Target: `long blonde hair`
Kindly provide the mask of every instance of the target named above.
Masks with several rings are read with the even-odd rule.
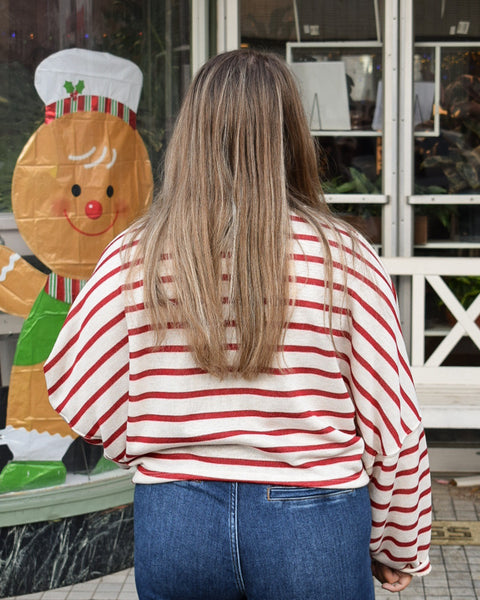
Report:
[[[333,276],[330,250],[321,222],[333,221],[321,191],[316,154],[295,82],[287,66],[277,56],[250,50],[238,50],[215,56],[200,69],[186,94],[165,158],[163,186],[148,215],[141,220],[137,258],[143,261],[145,305],[160,344],[170,323],[181,324],[195,361],[202,368],[219,377],[238,375],[251,378],[272,367],[276,351],[283,341],[289,308],[289,253],[291,233],[290,215],[293,211],[313,225],[323,243],[328,291]],[[170,260],[174,294],[169,293],[162,277],[162,267],[167,253]],[[225,300],[225,264],[229,275],[228,296]],[[233,324],[235,333],[233,353],[228,331]]]

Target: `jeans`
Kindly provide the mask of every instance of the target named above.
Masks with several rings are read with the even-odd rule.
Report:
[[[367,488],[344,490],[208,481],[188,481],[157,484],[136,484],[134,507],[135,535],[135,576],[139,600],[374,600],[374,593],[369,554],[371,519],[370,503]]]

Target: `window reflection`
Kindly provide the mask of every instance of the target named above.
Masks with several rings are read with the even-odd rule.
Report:
[[[383,2],[366,0],[352,4],[343,0],[335,3],[319,0],[300,0],[288,2],[281,0],[241,0],[240,7],[242,45],[277,52],[290,63],[299,83],[310,128],[321,149],[322,176],[325,192],[331,194],[381,194],[381,135],[372,126],[379,95],[379,85],[382,75],[382,42]],[[321,85],[323,81],[328,81],[328,86]]]
[[[422,0],[414,3],[414,26],[415,36],[414,79],[421,82],[433,80],[436,90],[433,110],[429,118],[415,125],[414,158],[414,194],[440,197],[444,195],[457,196],[457,202],[416,205],[415,209],[416,223],[423,219],[428,223],[428,233],[420,240],[416,239],[417,253],[423,252],[422,244],[428,252],[462,252],[475,253],[480,239],[480,204],[469,199],[480,195],[480,3],[476,0],[462,0],[440,3],[433,0]],[[465,202],[458,198],[464,196]],[[450,251],[448,244],[453,244]]]
[[[53,0],[35,0],[35,2],[3,2],[0,9],[2,32],[0,39],[0,152],[0,211],[11,211],[10,190],[12,174],[17,158],[30,135],[38,128],[44,117],[44,107],[33,86],[34,69],[47,56],[61,49],[76,47],[108,52],[133,61],[141,68],[144,78],[142,94],[138,114],[137,127],[146,145],[153,164],[159,164],[182,98],[190,79],[190,3],[186,0],[169,0],[161,3],[149,0],[98,0],[94,2]]]

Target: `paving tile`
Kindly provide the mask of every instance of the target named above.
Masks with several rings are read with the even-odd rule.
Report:
[[[456,600],[458,598],[468,598],[473,599],[471,598],[476,598],[476,593],[474,588],[472,587],[467,587],[463,588],[450,588],[449,592],[450,592],[451,597]]]
[[[122,587],[124,584],[121,582],[114,582],[116,581],[111,582],[110,580],[102,580],[104,581],[100,581],[96,589],[96,593],[113,592],[117,592],[121,591]]]
[[[93,597],[94,592],[89,593],[84,590],[75,590],[75,589],[70,591],[67,597],[67,600],[89,600]]]
[[[72,588],[73,589],[86,592],[95,590],[98,585],[98,580],[89,580],[91,581],[87,581],[75,584]]]
[[[430,596],[435,597],[444,595],[447,593],[448,595],[448,586],[444,585],[440,585],[442,586],[436,586],[426,587],[424,593],[423,591],[424,596]]]

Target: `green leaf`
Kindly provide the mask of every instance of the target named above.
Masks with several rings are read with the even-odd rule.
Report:
[[[65,81],[64,86],[63,86],[69,94],[74,92],[74,87],[72,82],[70,81]]]
[[[82,93],[85,87],[84,81],[80,79],[75,87],[75,91],[76,91],[80,94]]]

